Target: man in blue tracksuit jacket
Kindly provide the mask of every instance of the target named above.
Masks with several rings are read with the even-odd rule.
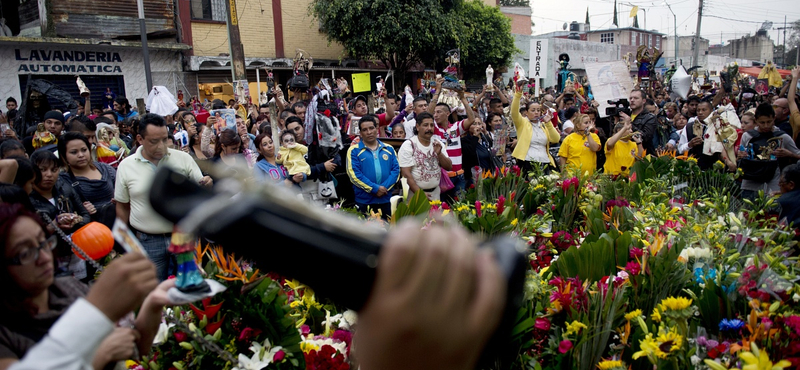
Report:
[[[367,215],[380,210],[383,219],[387,220],[391,215],[391,208],[390,204],[391,192],[393,188],[399,180],[400,170],[399,164],[395,150],[377,139],[378,135],[378,117],[369,114],[362,117],[359,122],[360,142],[356,145],[351,146],[347,155],[347,173],[354,187],[356,205],[359,211]]]

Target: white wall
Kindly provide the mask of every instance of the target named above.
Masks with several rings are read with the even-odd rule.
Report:
[[[128,48],[76,45],[51,45],[43,44],[32,46],[16,46],[4,45],[0,50],[0,95],[3,102],[9,97],[14,97],[20,103],[23,92],[19,80],[20,75],[24,76],[30,73],[38,75],[110,75],[123,76],[126,95],[133,105],[136,98],[146,98],[147,92],[142,52],[137,48]],[[180,80],[181,62],[179,51],[149,50],[153,84],[167,86],[175,95],[175,73]]]

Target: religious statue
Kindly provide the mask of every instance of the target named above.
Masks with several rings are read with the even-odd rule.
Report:
[[[488,85],[488,91],[494,91],[493,86],[493,81],[494,71],[491,65],[492,64],[489,64],[485,71],[486,75],[486,85]]]
[[[459,75],[460,53],[459,49],[453,49],[447,52],[447,58],[444,60],[449,64],[443,71],[443,76],[445,80],[442,84],[442,87],[454,91],[461,91],[463,88],[458,76]]]
[[[638,65],[638,79],[640,83],[643,81],[649,81],[656,63],[663,53],[654,48],[652,50],[652,55],[648,46],[640,45],[637,50],[636,60]]]
[[[33,137],[32,146],[36,149],[52,144],[56,144],[56,137],[50,132],[45,128],[44,123],[37,123],[37,127]]]

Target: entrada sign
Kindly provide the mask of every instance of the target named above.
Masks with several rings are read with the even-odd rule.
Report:
[[[24,63],[19,64],[18,72],[32,72],[77,73],[122,73],[120,66],[108,64],[84,64],[87,63],[118,63],[122,62],[120,54],[117,52],[66,50],[49,50],[31,49],[25,53],[20,49],[15,49],[15,60],[23,62],[78,62],[82,64]]]

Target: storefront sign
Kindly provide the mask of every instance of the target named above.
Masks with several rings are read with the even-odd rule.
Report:
[[[112,63],[122,63],[122,58],[118,52],[69,50],[15,49],[15,59],[20,62],[17,70],[18,72],[41,73],[122,73],[121,67]]]

